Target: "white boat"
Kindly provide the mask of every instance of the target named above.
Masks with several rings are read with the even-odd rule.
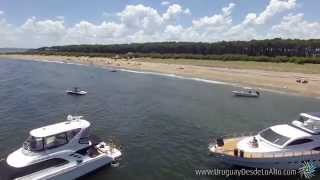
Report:
[[[260,92],[255,90],[249,89],[245,89],[247,90],[233,91],[232,92],[235,96],[244,97],[258,97],[260,96]]]
[[[313,166],[319,168],[320,166],[320,112],[316,113],[301,113],[299,120],[295,120],[290,124],[283,124],[272,126],[261,131],[255,135],[224,138],[219,138],[214,142],[209,144],[209,153],[217,160],[223,163],[235,166],[266,169],[270,168],[287,169],[297,169],[301,168],[302,164],[306,162],[311,162]]]
[[[80,89],[76,87],[72,90],[67,90],[66,92],[67,94],[76,95],[83,95],[87,94],[87,92],[82,90],[78,90]]]
[[[60,180],[66,180],[75,179],[106,165],[117,162],[122,155],[119,149],[117,149],[113,143],[108,143],[101,141],[96,137],[89,134],[90,123],[82,118],[81,116],[74,116],[68,115],[68,121],[43,127],[30,131],[30,135],[21,148],[20,148],[7,156],[6,160],[0,162],[0,180],[12,179],[17,180],[41,180],[45,179]]]

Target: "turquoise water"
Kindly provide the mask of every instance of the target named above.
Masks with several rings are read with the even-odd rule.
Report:
[[[99,180],[108,179],[145,180],[166,179],[226,179],[222,177],[214,177],[196,176],[194,171],[198,169],[221,167],[207,155],[208,140],[212,137],[228,134],[256,131],[278,123],[285,123],[294,119],[300,112],[319,111],[320,101],[316,99],[266,92],[262,92],[262,97],[257,99],[239,98],[232,97],[231,91],[235,89],[231,86],[193,81],[155,75],[139,74],[119,71],[115,73],[109,72],[109,70],[91,67],[53,63],[26,61],[20,61],[1,59],[0,64],[0,153],[4,156],[19,147],[28,135],[29,130],[45,125],[65,120],[67,114],[75,114],[82,115],[93,124],[91,131],[98,135],[103,139],[114,137],[123,147],[124,155],[119,168],[104,168],[81,179],[94,179]],[[90,93],[82,97],[67,96],[64,90],[77,85]]]

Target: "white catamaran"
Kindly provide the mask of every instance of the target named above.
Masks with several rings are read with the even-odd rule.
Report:
[[[10,154],[5,161],[0,161],[0,175],[2,180],[10,179],[21,180],[38,180],[43,179],[66,180],[74,179],[84,175],[106,165],[113,163],[121,158],[121,153],[119,149],[116,149],[114,144],[101,141],[96,137],[89,134],[90,123],[82,118],[81,116],[74,116],[68,115],[68,121],[43,127],[30,131],[30,135],[24,143],[22,147]]]

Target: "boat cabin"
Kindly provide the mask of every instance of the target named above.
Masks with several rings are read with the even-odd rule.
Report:
[[[259,134],[260,139],[270,144],[280,148],[289,148],[294,147],[300,145],[306,145],[312,143],[316,137],[312,135],[320,135],[320,112],[316,113],[301,113],[298,120],[293,121],[291,125],[286,124],[273,126],[262,131]]]
[[[73,90],[75,92],[80,92],[79,88],[78,87],[74,87]]]
[[[82,120],[80,116],[78,117],[68,116],[68,121],[39,128],[31,131],[30,135],[24,143],[23,146],[24,149],[33,152],[40,152],[46,150],[57,148],[67,144],[73,140],[76,135],[78,138],[78,143],[83,144],[89,144],[89,136],[88,129],[90,125],[89,121]]]
[[[308,133],[304,131],[294,127],[287,124],[283,124],[281,125],[276,125],[268,128],[261,131],[258,135],[260,142],[263,141],[263,143],[272,145],[279,148],[287,148],[294,147],[294,146],[309,142],[312,142],[311,138],[310,140],[311,134]]]
[[[81,119],[81,116],[74,116],[68,115],[68,121],[63,122],[35,129],[30,131],[30,135],[24,143],[22,147],[10,154],[7,158],[7,162],[10,166],[18,168],[28,166],[46,160],[50,157],[50,159],[63,156],[80,150],[86,148],[90,147],[93,143],[90,139],[89,132],[90,123],[88,121]]]

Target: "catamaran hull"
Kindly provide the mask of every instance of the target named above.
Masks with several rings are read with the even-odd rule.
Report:
[[[119,158],[121,157],[121,152],[118,150],[114,150],[115,152],[110,156],[106,154],[105,155],[101,155],[91,159],[88,159],[82,162],[74,162],[70,163],[73,165],[65,165],[65,168],[61,168],[57,167],[56,169],[54,168],[28,175],[23,177],[17,178],[14,180],[31,180],[29,179],[36,180],[70,180],[75,179],[90,173],[100,168],[110,164],[115,161]]]
[[[110,157],[105,157],[98,159],[93,162],[87,163],[83,163],[69,168],[62,171],[57,172],[53,173],[52,171],[48,172],[43,172],[42,174],[31,176],[33,175],[30,175],[23,177],[15,179],[16,180],[29,180],[30,178],[33,180],[70,180],[78,178],[96,170],[111,163],[114,160]]]
[[[273,168],[280,169],[293,170],[297,170],[303,166],[303,163],[308,162],[312,163],[316,168],[320,168],[320,155],[309,155],[293,157],[285,157],[263,158],[244,158],[233,156],[217,154],[211,153],[214,159],[220,162],[229,166],[235,166],[252,168],[265,169],[269,169]]]
[[[53,177],[49,177],[48,180],[69,180],[78,178],[94,171],[102,167],[110,164],[113,160],[112,158],[108,157],[104,158],[102,158],[92,163],[84,164],[77,167],[73,168],[69,171],[61,174],[54,175]]]

